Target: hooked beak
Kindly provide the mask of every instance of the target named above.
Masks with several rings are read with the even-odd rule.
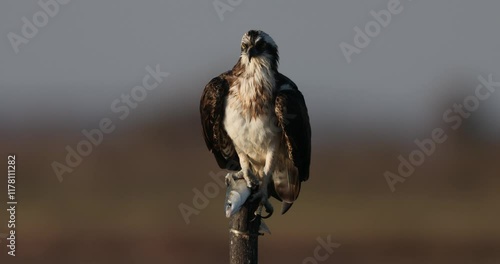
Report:
[[[250,62],[252,58],[257,56],[258,55],[256,49],[254,47],[250,47],[252,48],[249,48],[247,52],[249,60]]]

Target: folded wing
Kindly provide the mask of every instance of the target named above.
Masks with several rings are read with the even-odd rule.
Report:
[[[239,160],[232,141],[224,128],[223,124],[225,109],[225,102],[229,89],[229,85],[226,79],[226,73],[214,78],[205,86],[200,102],[200,110],[201,120],[205,142],[209,150],[213,153],[220,168],[232,170],[241,170]]]

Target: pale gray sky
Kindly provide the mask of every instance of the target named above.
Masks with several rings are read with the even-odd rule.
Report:
[[[382,29],[360,53],[352,55],[352,62],[348,64],[338,44],[344,41],[354,46],[355,26],[362,28],[373,19],[369,11],[387,9],[388,0],[326,1],[311,2],[284,0],[276,1],[244,0],[220,20],[212,1],[108,0],[71,1],[65,5],[60,5],[60,11],[27,43],[19,46],[19,54],[15,53],[7,36],[10,31],[21,36],[22,16],[32,20],[34,14],[43,9],[34,1],[5,0],[0,3],[0,112],[2,127],[30,127],[49,117],[61,123],[92,123],[111,113],[109,108],[112,101],[141,83],[147,65],[160,64],[162,70],[172,74],[158,89],[151,92],[135,111],[143,118],[166,117],[171,109],[196,114],[199,97],[205,83],[214,76],[232,67],[239,56],[239,42],[243,33],[250,29],[262,29],[272,36],[280,48],[281,60],[280,70],[296,82],[305,95],[314,123],[338,129],[373,129],[375,133],[404,133],[425,128],[441,113],[432,107],[438,102],[446,101],[446,96],[434,84],[444,76],[457,76],[464,73],[473,79],[479,74],[486,76],[491,73],[500,81],[500,20],[498,14],[500,2],[496,0],[461,1],[401,0],[402,12],[392,17],[388,26]],[[500,92],[481,106],[492,132],[500,132]]]

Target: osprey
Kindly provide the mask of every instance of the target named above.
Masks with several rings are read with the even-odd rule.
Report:
[[[311,147],[311,132],[307,108],[303,96],[294,82],[278,71],[279,58],[277,45],[269,35],[262,31],[250,30],[242,37],[240,58],[232,69],[214,78],[205,86],[200,103],[200,112],[205,142],[209,150],[213,153],[220,168],[238,171],[232,175],[226,176],[226,182],[232,182],[227,177],[243,178],[252,192],[251,200],[259,199],[260,204],[258,214],[262,212],[263,205],[269,217],[274,210],[268,200],[271,195],[283,203],[282,215],[290,208],[299,195],[301,183],[309,178]],[[245,201],[238,201],[237,205],[227,203],[226,215],[236,213]]]

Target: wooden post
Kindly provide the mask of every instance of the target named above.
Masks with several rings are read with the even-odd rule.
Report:
[[[230,251],[230,264],[258,264],[258,245],[259,229],[261,222],[261,216],[253,215],[259,204],[258,200],[254,202],[247,201],[242,207],[239,212],[230,218],[229,230],[230,236],[230,243],[229,247]]]

